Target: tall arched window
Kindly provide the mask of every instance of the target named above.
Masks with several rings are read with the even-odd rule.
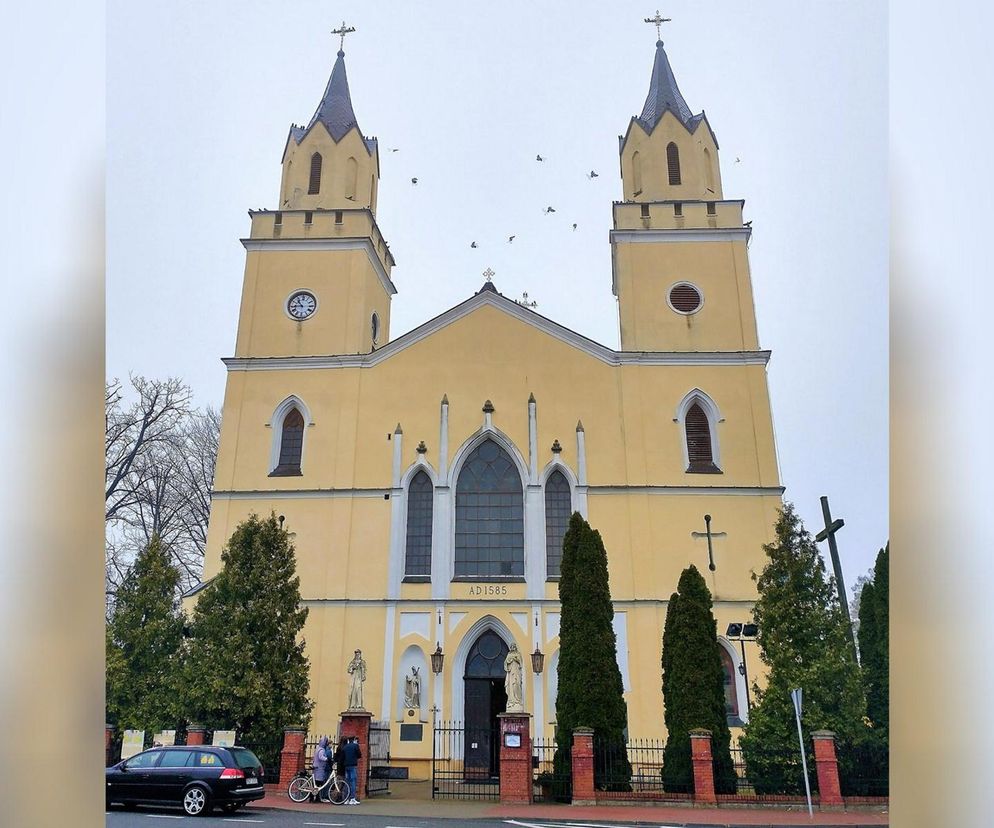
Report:
[[[670,142],[667,146],[666,151],[669,185],[677,185],[681,184],[681,179],[679,153],[678,147],[674,142]]]
[[[559,578],[562,556],[562,544],[571,514],[571,492],[569,484],[562,472],[556,470],[548,478],[545,487],[546,548],[547,556],[547,578]]]
[[[301,460],[304,425],[304,419],[300,412],[297,408],[291,408],[283,418],[279,458],[278,464],[271,474],[275,476],[292,476],[301,474]]]
[[[473,450],[462,466],[456,487],[455,576],[471,578],[506,577],[524,577],[523,493],[520,475],[514,462],[507,452],[492,440],[486,440]]]
[[[642,190],[642,175],[640,154],[637,150],[632,157],[632,169],[633,191],[633,196],[637,196],[641,194]]]
[[[422,470],[417,473],[408,486],[406,555],[405,576],[430,576],[431,568],[432,517],[433,513],[433,484],[427,473]]]
[[[698,402],[694,402],[687,411],[684,424],[685,428],[688,463],[688,472],[715,472],[719,471],[714,462],[712,447],[712,440],[710,423],[704,410]]]
[[[322,165],[322,157],[320,153],[316,152],[311,155],[310,175],[309,180],[308,194],[318,194],[320,191],[320,185]]]
[[[709,151],[705,146],[704,152],[706,187],[713,193],[714,191],[714,170],[712,164],[712,158]]]
[[[351,156],[346,163],[346,198],[354,200],[356,195],[358,168],[357,160]]]
[[[739,706],[737,692],[736,672],[731,656],[725,648],[719,644],[718,646],[723,672],[723,682],[726,712],[726,717],[739,719]]]

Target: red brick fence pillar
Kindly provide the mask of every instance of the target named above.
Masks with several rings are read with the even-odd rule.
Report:
[[[835,735],[832,731],[824,730],[811,732],[814,749],[814,755],[817,773],[820,810],[841,810],[844,806],[844,801],[842,797],[835,746]]]
[[[531,804],[533,800],[533,776],[530,725],[531,713],[498,713],[500,736],[500,803],[505,804]]]
[[[281,757],[279,783],[281,789],[285,788],[304,766],[304,748],[306,732],[300,728],[285,728],[283,747],[281,751]]]
[[[593,744],[594,729],[581,727],[574,730],[571,756],[572,778],[572,805],[585,805],[596,804],[594,787]]]
[[[367,780],[369,764],[369,737],[372,712],[351,710],[341,713],[340,739],[344,741],[348,737],[356,737],[362,754],[357,769],[357,784],[359,791],[352,794],[355,798],[362,800],[366,798],[367,790]]]
[[[187,741],[186,743],[188,746],[201,745],[205,744],[206,728],[200,725],[192,724],[187,727]]]
[[[705,804],[716,804],[717,800],[715,794],[711,736],[711,731],[706,729],[692,729],[690,733],[691,749],[694,783],[694,802]]]

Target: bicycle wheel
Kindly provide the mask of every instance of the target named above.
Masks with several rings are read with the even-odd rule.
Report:
[[[342,805],[350,798],[351,794],[350,788],[347,782],[342,777],[337,777],[330,783],[329,790],[329,796],[333,804],[338,805]]]
[[[305,802],[314,791],[314,787],[309,777],[297,776],[289,783],[288,790],[288,795],[292,801],[299,803]]]

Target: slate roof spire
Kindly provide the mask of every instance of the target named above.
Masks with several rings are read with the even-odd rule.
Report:
[[[694,116],[680,91],[668,59],[662,40],[657,40],[649,92],[639,119],[650,133],[668,109],[686,126],[691,129],[700,116]]]
[[[319,121],[323,123],[335,141],[339,142],[353,126],[359,129],[351,100],[344,58],[345,53],[340,49],[324,94],[316,110],[305,131],[310,129]]]

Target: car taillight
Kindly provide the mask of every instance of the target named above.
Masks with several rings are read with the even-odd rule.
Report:
[[[245,774],[241,769],[233,768],[225,768],[220,775],[219,779],[245,779]]]

